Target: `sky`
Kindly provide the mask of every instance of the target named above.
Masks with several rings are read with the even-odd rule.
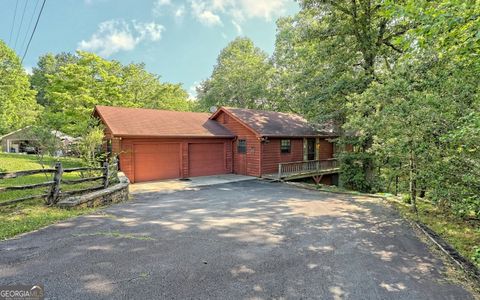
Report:
[[[182,83],[185,89],[193,96],[197,84],[210,76],[219,53],[227,44],[238,36],[250,37],[258,47],[271,54],[274,48],[276,26],[275,21],[280,17],[294,14],[299,10],[298,4],[293,0],[96,0],[47,0],[36,31],[24,60],[23,64],[28,73],[36,65],[39,56],[48,53],[72,52],[82,50],[93,52],[107,59],[114,59],[126,64],[133,62],[145,62],[147,71],[160,75],[163,82]],[[21,58],[23,55],[43,0],[0,0],[0,38],[13,48]]]

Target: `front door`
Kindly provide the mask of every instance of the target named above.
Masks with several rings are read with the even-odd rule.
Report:
[[[311,139],[307,139],[307,160],[315,160],[315,147],[316,141],[317,140],[309,138]]]
[[[243,175],[247,175],[247,143],[246,139],[238,139],[236,142],[236,151],[234,152],[235,158],[234,166],[236,175],[237,174]]]

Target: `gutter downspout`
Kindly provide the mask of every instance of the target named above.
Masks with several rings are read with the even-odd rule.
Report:
[[[260,138],[259,136],[260,146],[259,163],[259,177],[262,177],[263,165],[263,161],[264,145],[264,141],[263,143],[264,138],[262,135]]]
[[[232,174],[235,174],[235,160],[234,153],[235,155],[234,147],[234,143],[237,141],[238,137],[239,136],[236,136],[232,139],[231,144],[231,160]]]

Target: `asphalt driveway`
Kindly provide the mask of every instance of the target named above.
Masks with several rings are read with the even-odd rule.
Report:
[[[405,222],[391,209],[376,199],[348,196],[305,190],[278,183],[246,181],[198,188],[166,194],[152,192],[136,194],[134,201],[110,207],[98,213],[73,219],[18,238],[0,243],[0,284],[29,283],[44,283],[47,298],[60,299],[113,298],[118,299],[203,299],[207,298],[234,299],[242,298],[257,299],[285,298],[290,299],[472,299],[471,295],[461,287],[445,279],[442,263],[433,256]]]

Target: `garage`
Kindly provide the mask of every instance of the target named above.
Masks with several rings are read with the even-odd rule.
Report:
[[[225,162],[225,148],[224,143],[193,143],[189,145],[189,175],[193,177],[194,176],[201,176],[222,174],[226,173]]]
[[[210,113],[184,112],[150,109],[97,106],[94,113],[106,127],[104,131],[106,141],[105,150],[118,156],[119,162],[119,168],[129,179],[132,183],[159,180],[184,178],[232,173],[232,141],[235,135],[216,121],[210,119]]]
[[[175,178],[181,177],[180,168],[180,143],[160,143],[156,144],[134,144],[134,167],[135,181],[137,182],[155,180]]]

